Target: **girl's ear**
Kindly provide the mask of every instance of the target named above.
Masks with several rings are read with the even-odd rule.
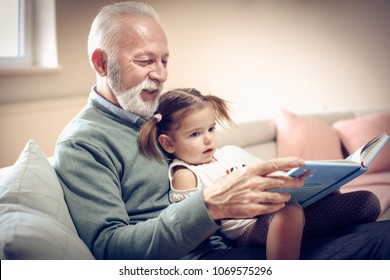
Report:
[[[175,149],[170,137],[169,136],[165,134],[162,134],[158,136],[158,140],[160,144],[165,151],[170,154],[173,154],[175,150]]]
[[[91,63],[93,66],[96,72],[101,76],[106,76],[107,74],[107,58],[106,54],[103,50],[99,49],[96,49],[93,53],[91,57]]]

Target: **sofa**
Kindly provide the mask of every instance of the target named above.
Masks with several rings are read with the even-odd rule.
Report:
[[[51,165],[51,157],[46,156],[34,140],[29,140],[14,165],[0,168],[0,259],[54,259],[58,260],[67,259],[87,260],[95,258],[79,237],[68,210],[60,184]],[[250,163],[277,157],[290,156],[298,156],[308,160],[333,159],[341,159],[374,136],[384,131],[390,134],[390,111],[363,112],[347,111],[328,111],[303,115],[284,110],[274,117],[265,117],[250,121],[240,122],[230,128],[218,128],[217,132],[220,151],[233,158]],[[370,190],[377,195],[381,203],[381,213],[379,220],[390,220],[390,144],[387,144],[372,164],[367,173],[352,181],[341,188],[342,193],[358,190]]]

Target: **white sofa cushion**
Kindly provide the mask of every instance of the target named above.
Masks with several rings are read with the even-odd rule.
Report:
[[[0,204],[0,226],[1,230],[0,241],[0,259],[37,260],[83,260],[94,259],[92,255],[86,246],[72,230],[51,217],[40,212],[25,206],[17,204]]]
[[[222,147],[228,145],[232,145],[239,146],[255,156],[264,160],[271,159],[276,157],[276,144],[275,139],[276,133],[274,119],[261,119],[259,120],[251,121],[239,123],[235,126],[228,128],[217,130],[218,147]]]
[[[34,141],[30,140],[27,144],[9,173],[0,184],[0,227],[1,235],[0,240],[1,258],[6,259],[10,258],[23,259],[93,259],[92,255],[78,236],[64,199],[64,194],[54,170],[40,148]]]
[[[29,140],[12,169],[0,184],[0,203],[20,204],[44,213],[56,219],[60,222],[65,225],[75,233],[77,232],[69,213],[64,199],[64,195],[58,179],[52,167],[38,145],[34,140]]]

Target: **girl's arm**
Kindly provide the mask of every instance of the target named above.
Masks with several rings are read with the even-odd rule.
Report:
[[[197,178],[195,174],[189,169],[183,166],[179,166],[175,167],[174,172],[172,178],[172,188],[176,190],[186,190],[193,189],[197,188]]]
[[[197,178],[195,174],[190,170],[184,166],[174,166],[171,182],[171,189],[169,193],[169,198],[172,203],[176,203],[181,201],[187,198],[199,190],[199,187],[197,183]]]

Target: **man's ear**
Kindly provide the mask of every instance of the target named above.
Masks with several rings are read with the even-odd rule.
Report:
[[[159,134],[158,140],[163,149],[168,153],[173,154],[175,150],[175,149],[172,142],[170,137],[169,136],[165,134],[161,134],[160,136]]]
[[[99,49],[95,49],[95,50],[92,54],[91,59],[91,63],[96,72],[102,77],[107,75],[107,56],[105,52],[103,50]]]

